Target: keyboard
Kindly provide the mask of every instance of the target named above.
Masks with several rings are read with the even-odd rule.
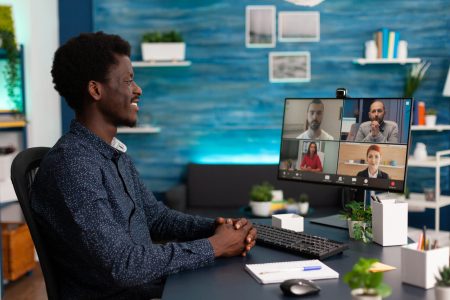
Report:
[[[292,252],[301,256],[322,260],[324,259],[340,253],[349,248],[347,244],[331,240],[326,238],[274,227],[260,224],[253,224],[253,227],[257,229],[257,244],[267,246],[281,250]]]

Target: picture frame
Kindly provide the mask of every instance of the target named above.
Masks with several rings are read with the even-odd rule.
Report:
[[[247,5],[246,8],[246,35],[245,39],[247,48],[274,48],[276,45],[276,7],[272,5]]]
[[[316,42],[320,41],[320,12],[314,11],[284,11],[278,13],[278,40],[281,42]]]
[[[269,81],[274,83],[305,82],[309,82],[311,79],[311,72],[310,51],[298,51],[296,52],[269,52]]]

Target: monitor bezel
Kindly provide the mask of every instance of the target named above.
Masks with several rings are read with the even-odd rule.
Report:
[[[284,105],[282,121],[282,128],[280,142],[279,160],[277,166],[277,179],[279,180],[290,181],[300,183],[309,183],[351,188],[369,190],[399,193],[404,193],[408,169],[409,150],[411,142],[411,128],[413,119],[414,97],[350,97],[340,98],[318,97],[300,97],[296,98],[290,97],[284,99]],[[285,125],[286,103],[289,100],[315,100],[313,99],[328,100],[338,100],[342,101],[349,100],[387,100],[385,101],[394,100],[411,100],[411,110],[409,118],[409,127],[407,140],[407,144],[394,144],[397,145],[406,145],[406,151],[405,170],[401,189],[395,189],[383,188],[368,186],[356,185],[341,183],[338,184],[333,182],[321,182],[309,180],[288,178],[280,176],[280,167],[281,155]],[[342,128],[342,114],[341,117],[341,126],[340,131]],[[371,144],[369,143],[356,142],[356,143],[367,144]],[[339,139],[338,142],[346,142]],[[328,174],[330,175],[338,175],[337,173],[335,174]],[[389,145],[393,143],[385,143]],[[325,174],[329,173],[322,173]]]

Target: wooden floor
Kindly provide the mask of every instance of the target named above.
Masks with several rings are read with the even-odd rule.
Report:
[[[46,300],[47,296],[43,276],[39,264],[37,264],[35,269],[29,275],[25,275],[19,279],[13,282],[8,283],[5,288],[5,292],[3,300]]]

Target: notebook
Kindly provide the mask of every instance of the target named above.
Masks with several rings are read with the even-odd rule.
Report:
[[[245,265],[245,270],[261,284],[279,283],[289,279],[306,279],[311,280],[328,279],[339,278],[339,273],[338,273],[320,261],[318,260],[306,260],[302,261],[281,262],[260,264],[249,264]],[[311,270],[304,270],[305,267]]]

